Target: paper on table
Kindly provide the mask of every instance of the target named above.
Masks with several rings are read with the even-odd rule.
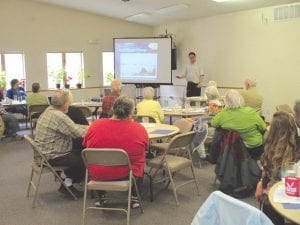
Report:
[[[284,209],[291,209],[296,210],[300,209],[300,204],[285,203],[281,204],[283,205]]]
[[[300,204],[300,198],[298,197],[291,197],[285,194],[285,187],[284,185],[280,185],[275,189],[274,193],[273,200],[275,203],[285,203]]]
[[[160,135],[169,134],[175,131],[173,130],[166,130],[162,129],[159,129],[152,131],[151,134],[157,134],[159,135],[162,134]]]

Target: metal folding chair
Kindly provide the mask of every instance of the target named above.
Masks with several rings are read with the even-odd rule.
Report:
[[[39,117],[49,106],[50,105],[44,104],[42,105],[29,105],[28,108],[28,118],[30,123],[31,135],[33,135],[34,124],[36,123]]]
[[[128,180],[116,181],[99,181],[88,179],[89,176],[87,168],[86,170],[83,207],[82,224],[83,225],[85,224],[85,214],[88,209],[106,210],[117,211],[124,211],[127,215],[127,225],[131,224],[130,223],[131,199],[131,188],[133,184],[136,190],[137,196],[140,202],[141,213],[143,213],[143,208],[140,195],[137,186],[135,177],[133,175],[131,164],[129,158],[127,154],[124,150],[120,149],[115,149],[87,148],[82,151],[82,157],[85,164],[86,168],[91,164],[101,166],[128,166],[129,172],[128,176]],[[121,208],[114,208],[92,207],[86,207],[87,191],[90,190],[113,191],[128,192],[128,202],[127,209]]]
[[[33,209],[36,205],[36,203],[38,195],[40,182],[42,174],[51,173],[54,175],[55,179],[56,179],[64,186],[74,199],[75,200],[77,200],[77,198],[71,190],[66,186],[64,182],[58,174],[57,171],[65,171],[63,170],[67,168],[65,167],[61,167],[51,166],[39,148],[31,137],[27,135],[24,135],[25,139],[31,146],[33,150],[34,156],[34,160],[32,164],[32,168],[31,172],[30,179],[27,190],[27,197],[29,197],[31,186],[34,190],[34,192]],[[33,176],[35,172],[38,176],[37,184],[33,182]]]
[[[151,167],[148,173],[146,173],[150,180],[150,200],[153,201],[153,184],[157,183],[168,182],[166,187],[171,183],[172,188],[173,192],[177,205],[179,204],[177,193],[177,189],[187,184],[191,183],[195,183],[198,195],[199,195],[199,190],[195,175],[194,169],[192,161],[190,149],[190,145],[196,132],[191,131],[187,133],[178,135],[172,138],[167,150],[163,155],[156,157],[147,161],[147,166]],[[174,178],[174,174],[181,170],[186,168],[190,168],[192,173],[192,178],[180,184],[175,185]],[[169,151],[181,151],[184,149],[186,152],[187,157],[178,156],[178,154],[172,155],[168,154]],[[157,178],[159,171],[163,171],[163,176],[166,170],[168,176],[164,176]]]

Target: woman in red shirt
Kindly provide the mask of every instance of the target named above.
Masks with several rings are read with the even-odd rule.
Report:
[[[134,122],[130,118],[134,109],[134,103],[132,99],[126,96],[122,96],[117,98],[113,106],[113,114],[112,118],[98,120],[91,125],[84,138],[83,145],[88,148],[119,148],[125,150],[127,153],[131,162],[133,173],[137,180],[138,188],[141,184],[144,170],[145,158],[145,151],[148,150],[149,144],[149,140],[147,132],[143,126],[138,123]],[[128,178],[129,171],[127,166],[121,166],[113,167],[105,166],[89,165],[88,169],[91,180],[100,180],[104,181],[113,180],[120,180]],[[135,192],[133,188],[132,197],[133,208],[139,207],[139,203]],[[101,191],[97,194],[101,197],[95,204],[99,206],[104,203],[104,192]]]

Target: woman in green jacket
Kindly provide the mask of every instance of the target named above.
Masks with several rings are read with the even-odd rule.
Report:
[[[249,107],[244,107],[244,101],[242,96],[235,90],[230,90],[226,93],[225,100],[225,108],[220,112],[212,119],[211,124],[214,127],[220,127],[228,130],[232,130],[238,133],[243,141],[244,144],[252,158],[258,159],[263,152],[263,134],[266,129],[266,124],[257,112],[253,109]]]

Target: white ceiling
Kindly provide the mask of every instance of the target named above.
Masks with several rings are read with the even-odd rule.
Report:
[[[124,2],[121,0],[33,0],[44,3],[52,4],[98,14],[116,18],[125,19],[130,16],[145,13],[147,13],[135,18],[134,22],[153,26],[165,24],[170,22],[193,19],[238,11],[257,8],[290,3],[299,2],[300,0],[229,0],[228,2],[218,3],[211,0],[131,0],[128,2]],[[180,11],[162,14],[161,14],[156,11],[162,8],[171,6],[177,4],[184,4],[188,5],[188,8],[181,9]]]

